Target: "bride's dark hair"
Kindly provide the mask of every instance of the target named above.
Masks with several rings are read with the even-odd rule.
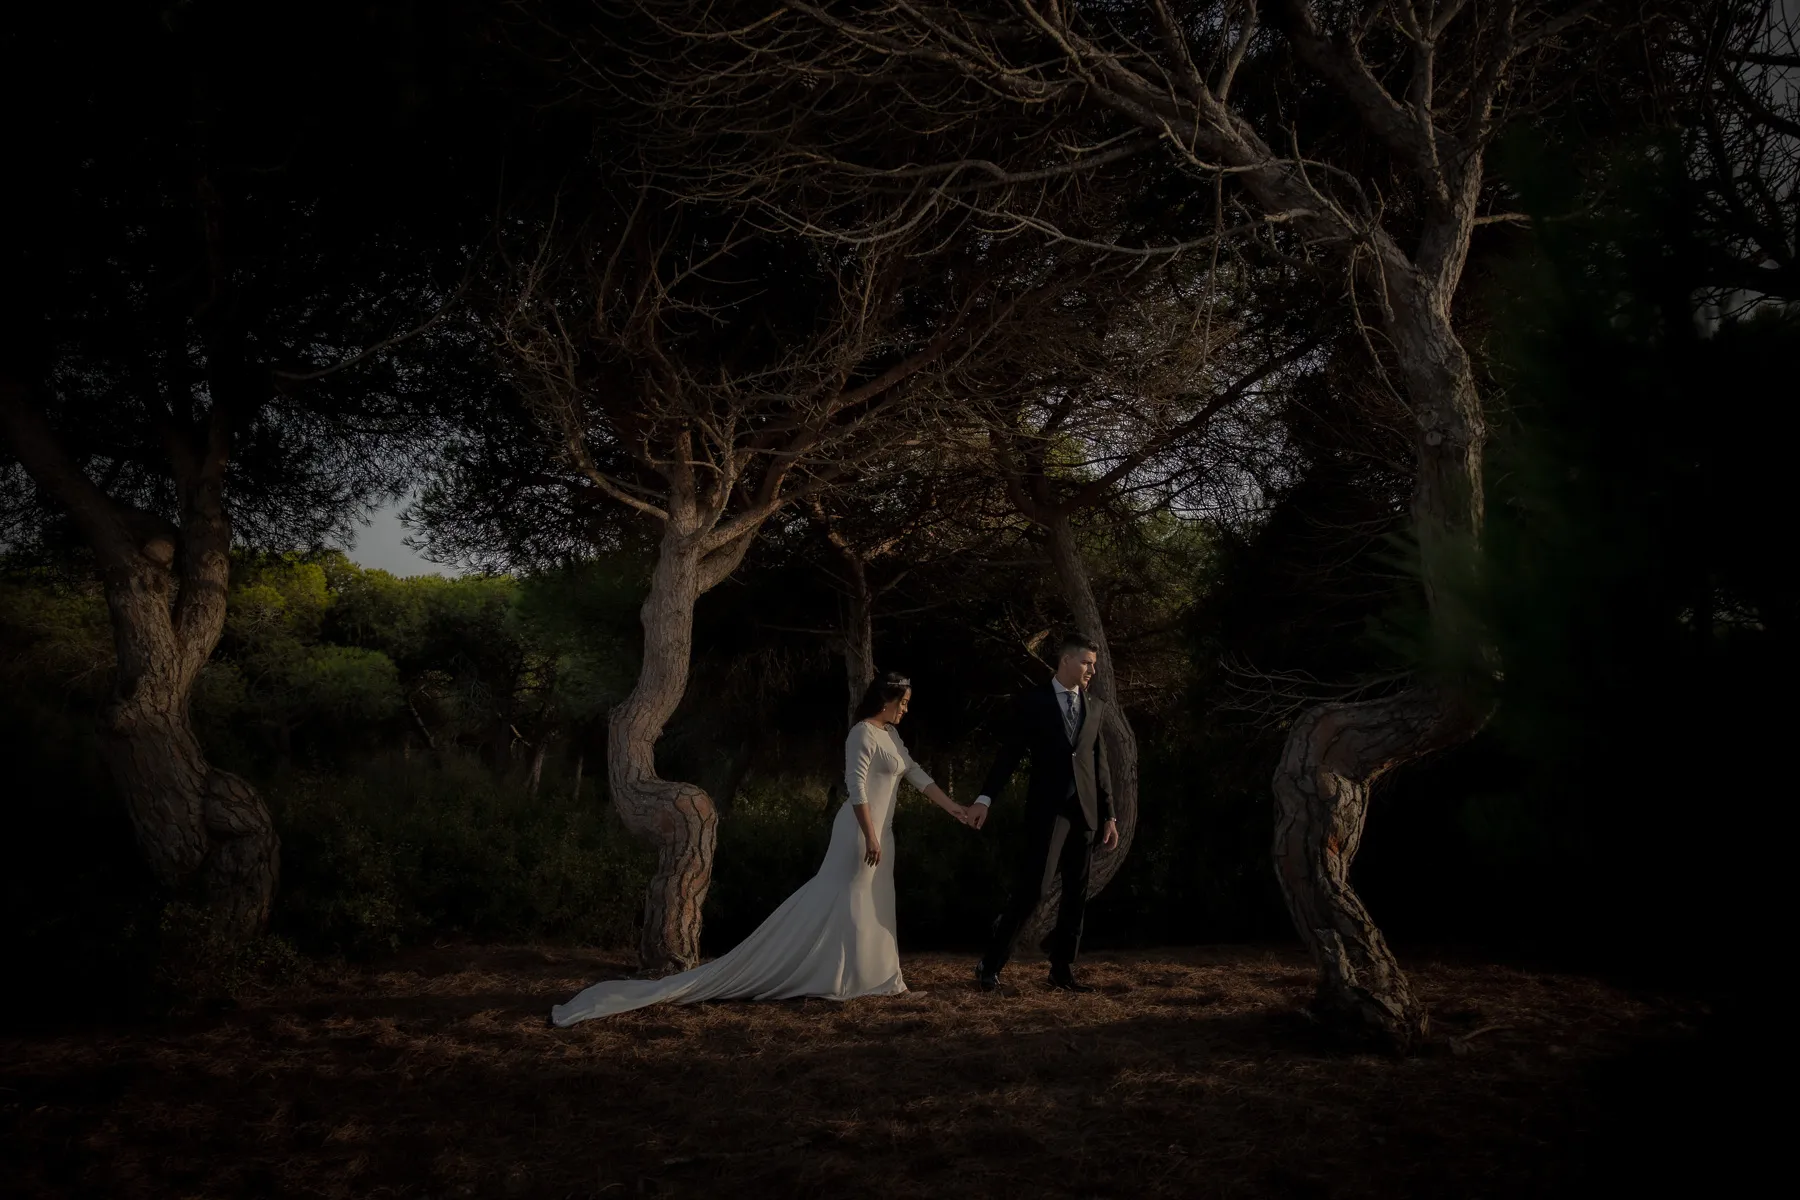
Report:
[[[897,672],[890,671],[878,674],[864,694],[854,711],[853,723],[865,720],[878,714],[892,702],[903,696],[912,686],[909,678]]]

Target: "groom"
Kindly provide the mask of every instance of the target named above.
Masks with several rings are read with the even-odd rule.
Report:
[[[1054,679],[1021,695],[995,761],[972,808],[970,824],[981,829],[993,798],[1001,795],[1025,754],[1032,760],[1025,810],[1025,846],[1004,912],[995,920],[991,942],[975,969],[977,983],[983,991],[994,991],[1024,925],[1060,874],[1062,889],[1057,923],[1044,945],[1051,962],[1049,981],[1053,988],[1075,992],[1093,991],[1074,977],[1072,969],[1082,931],[1094,838],[1109,852],[1119,841],[1109,795],[1109,770],[1099,734],[1105,706],[1086,692],[1097,662],[1097,642],[1075,633],[1061,642]]]

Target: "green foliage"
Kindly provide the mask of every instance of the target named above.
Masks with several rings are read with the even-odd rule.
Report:
[[[155,929],[135,930],[149,964],[139,1004],[154,1012],[176,1013],[209,1007],[256,987],[279,987],[305,978],[314,964],[288,939],[267,934],[246,941],[220,934],[206,909],[184,900],[166,902],[156,913]]]
[[[457,936],[494,940],[550,940],[612,945],[630,943],[654,857],[629,837],[602,797],[589,788],[577,799],[566,779],[549,775],[533,797],[518,783],[503,781],[464,754],[437,758],[384,756],[363,764],[352,776],[300,771],[269,782],[265,791],[284,841],[283,890],[273,929],[309,951],[366,954],[434,937]]]
[[[195,716],[218,737],[240,747],[254,743],[260,731],[274,730],[282,753],[290,752],[293,733],[301,728],[322,738],[354,741],[356,732],[394,717],[404,704],[396,665],[381,651],[324,642],[325,626],[336,600],[325,565],[346,566],[339,556],[319,558],[290,554],[249,559],[234,574],[221,650],[198,682],[194,699]]]
[[[748,780],[738,791],[729,810],[722,815],[718,829],[715,876],[705,903],[703,933],[709,952],[719,952],[736,943],[817,870],[830,837],[831,825],[843,797],[829,795],[822,781],[794,775],[774,775],[767,778]]]
[[[114,660],[109,614],[98,587],[90,583],[76,584],[45,571],[28,571],[0,580],[0,653],[9,672],[43,681],[57,680],[63,687],[93,692],[110,676]]]
[[[245,557],[236,567],[223,643],[198,681],[192,707],[213,761],[244,772],[266,793],[283,840],[283,879],[273,918],[275,937],[228,948],[183,897],[165,895],[148,879],[96,750],[95,720],[112,682],[113,652],[108,613],[97,586],[37,569],[12,571],[0,580],[0,748],[10,772],[0,803],[8,830],[3,858],[5,955],[18,969],[61,981],[38,998],[18,996],[8,1003],[66,1005],[84,996],[108,996],[129,1008],[154,1010],[284,977],[297,953],[372,953],[439,936],[629,943],[648,876],[649,858],[612,816],[595,769],[576,800],[569,757],[550,756],[534,797],[506,743],[482,764],[464,742],[486,751],[496,712],[537,738],[563,724],[576,733],[620,690],[623,667],[609,660],[618,621],[634,619],[636,578],[624,566],[597,566],[528,586],[504,577],[398,579],[331,554]],[[441,750],[426,752],[407,704],[428,720]]]
[[[638,674],[635,631],[638,609],[648,585],[642,562],[615,557],[584,561],[559,570],[536,573],[523,579],[512,611],[519,634],[536,645],[555,648],[546,667],[551,703],[567,722],[576,723],[596,720],[628,693]]]
[[[397,712],[402,705],[397,668],[384,654],[355,647],[327,646],[312,648],[293,665],[284,684],[303,710],[318,712],[342,724],[383,720]]]
[[[591,562],[521,581],[510,576],[400,577],[359,567],[337,552],[248,556],[236,566],[224,638],[195,691],[195,715],[228,762],[252,773],[299,761],[319,766],[416,737],[422,722],[440,742],[485,747],[497,766],[509,760],[514,740],[564,736],[592,724],[627,690],[636,670],[629,652],[642,571],[625,561]]]
[[[208,677],[196,696],[196,710],[213,723],[248,720],[287,731],[312,722],[341,732],[393,717],[403,704],[397,669],[389,657],[377,649],[320,643],[325,621],[336,600],[321,562],[293,554],[259,561],[237,572],[238,579],[229,596],[224,655],[209,665]]]

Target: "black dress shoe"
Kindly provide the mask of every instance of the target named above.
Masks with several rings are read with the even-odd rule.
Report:
[[[1067,991],[1075,993],[1089,993],[1095,991],[1093,987],[1081,983],[1073,976],[1072,971],[1069,967],[1052,967],[1049,976],[1049,984],[1052,989]]]
[[[974,972],[977,985],[982,992],[993,992],[999,989],[999,973],[988,970],[984,961],[977,961]]]

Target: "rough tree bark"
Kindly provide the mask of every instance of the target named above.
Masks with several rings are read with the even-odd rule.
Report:
[[[668,205],[670,179],[637,178],[635,204],[615,228],[600,220],[580,234],[563,235],[552,223],[512,277],[517,289],[498,318],[498,330],[520,370],[524,404],[555,436],[559,455],[594,492],[657,522],[662,535],[641,617],[643,652],[639,678],[609,716],[607,770],[614,804],[628,828],[657,847],[658,867],[647,894],[640,955],[645,970],[685,969],[699,962],[701,908],[710,880],[719,808],[703,787],[658,776],[654,749],[688,684],[695,602],[735,570],[765,521],[844,476],[861,456],[887,444],[868,435],[897,413],[919,420],[936,402],[916,380],[971,334],[964,327],[982,292],[930,327],[909,327],[907,312],[893,301],[916,266],[893,246],[869,247],[852,262],[836,257],[816,283],[837,290],[828,321],[787,338],[768,325],[766,282],[715,276],[714,269],[768,236],[751,222],[710,225],[705,206]],[[895,339],[904,330],[924,344],[895,361]],[[698,313],[711,334],[695,333]]]
[[[70,514],[99,561],[118,659],[114,687],[100,717],[101,751],[130,818],[138,850],[160,885],[196,894],[212,917],[215,931],[234,941],[249,938],[265,926],[279,875],[279,842],[266,806],[246,780],[209,764],[191,726],[189,708],[193,687],[223,631],[229,575],[230,526],[224,507],[223,484],[230,443],[227,414],[216,405],[200,447],[175,434],[168,438],[183,518],[179,528],[111,500],[69,459],[22,386],[0,380],[0,417],[17,456],[39,486]]]
[[[1383,773],[1474,736],[1487,717],[1479,690],[1453,680],[1417,686],[1389,699],[1319,706],[1304,713],[1290,729],[1272,783],[1276,803],[1275,868],[1291,915],[1320,972],[1314,1010],[1333,1025],[1408,1053],[1430,1033],[1428,1011],[1412,992],[1383,936],[1348,879],[1363,831],[1371,786]],[[1415,271],[1396,271],[1388,281],[1390,301],[1385,322],[1417,421],[1412,515],[1428,609],[1436,636],[1449,646],[1469,636],[1456,581],[1477,550],[1483,521],[1482,454],[1487,431],[1467,353],[1451,326],[1448,294]]]
[[[1464,739],[1476,719],[1453,699],[1422,687],[1378,700],[1313,707],[1298,718],[1286,741],[1273,783],[1278,812],[1274,844],[1274,863],[1295,928],[1304,931],[1321,973],[1314,1006],[1315,1015],[1332,1026],[1374,1032],[1402,1050],[1413,1048],[1429,1029],[1427,1010],[1412,991],[1380,931],[1348,880],[1364,828],[1371,787],[1382,774],[1428,751]]]
[[[613,803],[628,828],[657,847],[658,865],[647,892],[640,948],[640,964],[649,971],[684,970],[699,963],[701,916],[715,850],[718,813],[712,797],[697,784],[661,779],[655,766],[655,745],[685,693],[690,665],[694,612],[698,597],[732,573],[747,551],[753,529],[709,552],[693,495],[678,487],[672,490],[657,562],[640,614],[643,637],[642,667],[631,693],[610,712],[607,768]]]

